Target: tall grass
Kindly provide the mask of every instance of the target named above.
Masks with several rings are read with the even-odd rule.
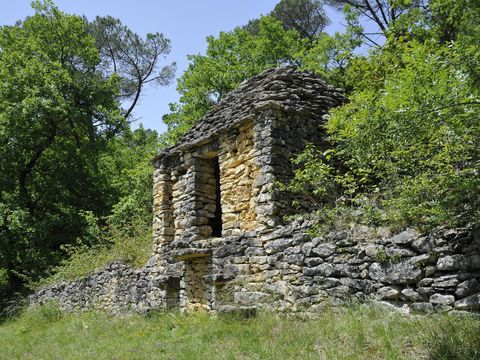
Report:
[[[215,316],[199,313],[184,315],[176,313],[156,313],[146,317],[135,315],[123,317],[113,317],[104,313],[92,312],[77,314],[62,314],[53,304],[29,310],[23,315],[0,326],[0,359],[7,359],[329,359],[478,359],[480,320],[469,317],[457,317],[445,314],[428,317],[408,317],[371,306],[354,306],[343,308],[328,308],[320,314],[308,319],[297,315],[288,316],[270,313],[260,313],[256,317],[247,319],[231,315]]]
[[[37,289],[50,284],[57,283],[64,280],[72,280],[84,277],[90,273],[107,265],[115,261],[123,262],[136,267],[144,266],[152,252],[152,229],[151,225],[141,218],[134,218],[126,227],[116,226],[110,226],[107,232],[102,234],[102,238],[97,245],[76,247],[71,250],[68,258],[59,266],[52,270],[52,275],[32,285],[32,289]]]

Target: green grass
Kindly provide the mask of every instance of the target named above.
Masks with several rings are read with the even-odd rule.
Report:
[[[29,310],[18,318],[10,320],[0,325],[0,359],[235,359],[470,359],[480,359],[480,320],[469,317],[456,317],[444,314],[427,317],[407,317],[374,307],[356,306],[346,308],[328,309],[314,318],[308,320],[297,316],[283,316],[270,313],[262,313],[255,317],[248,319],[232,316],[211,316],[200,313],[185,315],[174,313],[156,313],[149,316],[131,315],[123,317],[114,317],[104,313],[90,312],[75,314],[64,314],[52,305]]]

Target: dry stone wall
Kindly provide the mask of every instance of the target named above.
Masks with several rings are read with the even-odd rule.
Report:
[[[165,290],[161,290],[160,283],[163,279],[156,269],[148,265],[141,269],[133,269],[123,263],[113,263],[86,277],[72,282],[64,282],[47,287],[31,295],[29,299],[32,305],[42,304],[52,300],[57,301],[63,309],[70,311],[79,311],[97,309],[119,314],[131,312],[145,313],[151,309],[170,308],[172,302]]]
[[[241,236],[184,244],[174,244],[160,256],[154,256],[145,268],[135,270],[120,264],[113,264],[103,270],[78,281],[47,287],[29,298],[34,305],[55,298],[65,310],[100,308],[114,312],[137,311],[143,312],[154,309],[202,309],[210,311],[227,311],[240,308],[264,308],[292,312],[318,312],[327,304],[338,304],[348,301],[369,301],[380,302],[407,312],[425,312],[454,310],[480,312],[480,228],[444,230],[421,235],[409,229],[394,236],[374,235],[370,229],[359,227],[351,231],[332,232],[322,237],[310,238],[306,232],[308,223],[279,227],[270,233],[260,236],[252,231]]]
[[[220,168],[220,178],[221,204],[223,227],[223,235],[228,236],[239,235],[245,231],[253,230],[257,227],[255,207],[256,207],[256,196],[258,193],[258,187],[254,187],[254,179],[259,175],[259,168],[255,160],[255,149],[253,139],[253,123],[249,121],[232,134],[226,134],[221,137],[218,156]]]
[[[291,212],[291,197],[277,190],[277,182],[287,182],[292,176],[291,158],[303,150],[308,142],[325,147],[322,124],[330,109],[346,101],[340,91],[326,84],[315,74],[286,68],[268,70],[248,80],[227,96],[192,127],[179,143],[157,155],[154,160],[153,210],[154,252],[148,264],[142,269],[131,269],[121,264],[113,264],[84,279],[52,286],[33,294],[30,301],[35,304],[56,298],[65,309],[101,308],[116,312],[168,309],[223,311],[241,308],[264,307],[281,311],[320,311],[325,304],[349,301],[379,301],[410,311],[459,310],[480,311],[480,232],[479,227],[436,232],[420,235],[410,229],[391,237],[359,227],[351,231],[337,231],[312,239],[308,234],[309,223],[284,224],[284,216]]]
[[[161,165],[156,169],[154,177],[154,226],[155,242],[159,247],[176,239],[187,238],[193,241],[213,237],[238,235],[257,227],[256,214],[256,194],[260,193],[253,182],[259,173],[253,139],[253,121],[246,121],[232,132],[225,133],[217,140],[181,153],[174,160],[174,165]],[[221,208],[221,233],[215,234],[213,224],[219,204]],[[222,194],[217,205],[218,192]]]

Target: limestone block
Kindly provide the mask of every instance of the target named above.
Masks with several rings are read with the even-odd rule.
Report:
[[[415,250],[421,253],[427,253],[433,250],[433,249],[435,245],[433,239],[432,239],[428,237],[419,237],[412,242],[411,245]]]
[[[393,237],[389,240],[394,244],[399,245],[406,245],[410,244],[417,238],[419,234],[415,231],[416,230],[408,229]]]
[[[459,282],[458,277],[457,275],[446,275],[448,276],[443,276],[435,279],[432,285],[431,286],[436,289],[440,289],[444,290],[450,288],[456,288]]]
[[[205,184],[214,186],[216,182],[215,179],[212,174],[201,173],[197,173],[195,179],[195,181],[199,184]]]
[[[303,273],[307,276],[318,276],[318,275],[326,277],[332,276],[335,272],[335,271],[334,267],[330,264],[326,263],[321,263],[320,265],[310,268],[305,268],[303,269]]]
[[[334,254],[336,247],[334,244],[329,243],[325,243],[317,246],[311,250],[313,254],[314,254],[323,258],[326,258],[333,254]]]
[[[216,209],[216,205],[212,203],[208,204],[208,203],[204,205],[203,209],[208,212],[213,213],[214,213]]]
[[[449,255],[438,259],[437,266],[438,269],[443,271],[460,270],[473,270],[480,269],[480,255],[475,255],[469,256],[458,254],[453,255]]]
[[[445,295],[437,293],[430,296],[429,302],[435,305],[453,305],[455,302],[455,297],[451,295]]]
[[[416,312],[423,313],[427,313],[425,314],[431,313],[435,310],[434,309],[431,303],[425,302],[417,302],[410,305],[412,310]]]
[[[422,296],[412,289],[408,288],[403,290],[402,289],[401,296],[402,298],[408,301],[414,302],[418,302],[422,300]]]
[[[376,296],[378,300],[395,300],[399,298],[400,292],[397,288],[393,287],[389,287],[387,286],[381,288],[377,290],[377,292]]]
[[[196,232],[197,234],[209,237],[212,235],[212,228],[209,226],[200,226],[196,228]]]
[[[239,200],[235,203],[234,208],[234,212],[241,212],[250,208],[249,203],[250,202]]]
[[[240,236],[242,234],[242,230],[238,227],[240,227],[240,225],[241,224],[237,223],[234,228],[230,230],[230,235],[233,236]]]
[[[256,214],[254,212],[250,211],[243,211],[241,214],[240,219],[244,222],[248,223],[252,222],[251,223],[255,222],[256,218]]]
[[[227,192],[232,189],[233,185],[233,183],[231,182],[226,182],[225,179],[223,183],[222,181],[221,184],[220,188],[222,193],[225,192]]]
[[[422,269],[414,266],[415,265],[408,261],[401,261],[403,262],[392,264],[386,264],[372,263],[369,269],[369,276],[374,280],[385,283],[392,284],[413,284],[420,280],[423,274]]]
[[[476,292],[480,291],[480,283],[477,279],[473,278],[465,281],[459,284],[455,292],[455,295],[460,298],[462,298],[472,294]]]
[[[235,302],[241,305],[257,305],[263,301],[267,300],[269,297],[269,295],[265,293],[261,292],[250,292],[244,291],[246,292],[236,292],[234,295],[234,302]]]
[[[244,163],[242,163],[235,167],[235,171],[234,173],[235,177],[238,177],[242,175],[245,171],[246,167]]]
[[[156,231],[157,234],[160,235],[173,236],[175,233],[175,231],[173,227],[163,227],[157,230]]]
[[[480,310],[480,291],[479,293],[469,296],[463,299],[456,302],[455,303],[455,309],[461,310],[465,310],[476,311]]]

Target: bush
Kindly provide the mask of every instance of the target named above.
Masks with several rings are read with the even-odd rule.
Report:
[[[0,268],[0,293],[3,291],[1,290],[5,288],[8,286],[9,282],[8,272],[6,269],[2,268]]]
[[[448,47],[429,42],[421,43],[413,41],[385,48],[349,70],[376,78],[380,77],[384,81],[367,82],[351,96],[350,103],[333,110],[326,124],[326,128],[332,148],[325,153],[310,146],[294,160],[294,165],[299,166],[287,190],[303,194],[305,204],[315,204],[319,210],[337,207],[340,199],[348,206],[361,210],[374,222],[386,222],[391,226],[397,228],[412,226],[427,230],[439,225],[448,226],[462,226],[480,221],[480,175],[480,149],[478,145],[480,138],[479,92],[476,78],[466,69],[463,45],[455,43]]]
[[[135,266],[139,267],[144,265],[151,254],[152,248],[152,237],[151,224],[146,224],[144,219],[136,217],[131,219],[130,223],[122,226],[110,226],[106,232],[102,234],[102,239],[98,244],[91,246],[83,244],[77,244],[77,246],[67,247],[65,249],[69,256],[62,264],[51,271],[53,275],[31,285],[35,289],[54,283],[66,280],[72,280],[87,276],[88,274],[109,264],[115,261],[120,261]]]

